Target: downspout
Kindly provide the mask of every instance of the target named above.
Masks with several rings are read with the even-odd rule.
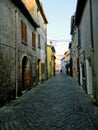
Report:
[[[96,103],[97,102],[96,91],[96,80],[94,66],[94,42],[93,29],[93,19],[92,6],[92,0],[90,0],[90,20],[91,34],[91,56],[92,70],[92,80],[93,84],[92,82],[93,88],[93,103]]]
[[[17,8],[15,11],[15,94],[16,100],[18,97],[18,51],[17,38]]]

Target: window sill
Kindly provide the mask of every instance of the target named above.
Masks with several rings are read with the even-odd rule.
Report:
[[[31,48],[34,50],[36,50],[36,48],[34,47]]]
[[[27,46],[27,42],[26,41],[22,41],[20,42]]]

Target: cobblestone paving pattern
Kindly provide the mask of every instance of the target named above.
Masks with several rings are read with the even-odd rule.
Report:
[[[85,93],[81,86],[78,85],[76,81],[72,78],[68,76],[58,74],[54,77],[48,80],[23,94],[19,99],[13,101],[9,104],[1,108],[0,109],[0,130],[98,130],[98,108],[94,106],[91,102],[91,98]]]

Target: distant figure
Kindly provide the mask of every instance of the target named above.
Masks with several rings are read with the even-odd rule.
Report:
[[[62,68],[60,71],[61,75],[62,73]]]

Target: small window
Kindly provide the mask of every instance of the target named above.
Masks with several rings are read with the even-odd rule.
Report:
[[[36,48],[35,36],[35,33],[32,32],[32,44],[33,48]]]
[[[40,44],[40,34],[38,34],[38,47],[40,48],[41,47]]]
[[[22,21],[21,22],[21,41],[26,43],[27,41],[27,28],[26,24]]]

